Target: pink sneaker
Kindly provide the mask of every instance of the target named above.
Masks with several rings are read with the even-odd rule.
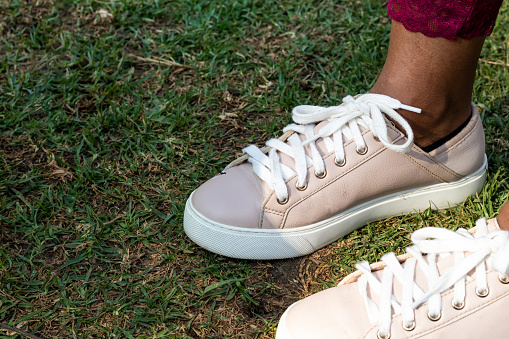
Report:
[[[345,97],[343,105],[334,107],[299,106],[292,111],[295,123],[285,127],[282,138],[269,140],[262,149],[252,145],[243,150],[246,154],[232,163],[219,175],[206,182],[191,195],[187,202],[184,217],[184,229],[188,236],[199,245],[213,252],[230,257],[252,259],[280,259],[308,254],[332,242],[369,222],[428,208],[444,209],[461,203],[470,195],[480,191],[485,180],[487,166],[484,151],[484,134],[478,110],[472,105],[472,118],[458,134],[441,146],[428,153],[413,144],[413,134],[409,125],[395,110],[402,108],[419,112],[418,109],[404,105],[390,97],[374,94],[365,94],[355,97]],[[403,127],[407,136],[397,129],[389,119]]]
[[[480,219],[477,223],[474,236],[464,229],[454,232],[448,229],[431,227],[418,230],[411,235],[414,245],[407,250],[407,255],[397,257],[392,253],[382,256],[383,261],[371,266],[364,262],[357,265],[358,271],[348,276],[336,287],[320,292],[290,306],[283,315],[277,329],[276,339],[374,338],[394,339],[405,338],[508,338],[509,324],[505,319],[509,302],[509,232],[499,229],[495,219],[490,220],[487,225],[486,219]]]

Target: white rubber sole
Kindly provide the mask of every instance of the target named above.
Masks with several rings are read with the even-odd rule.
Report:
[[[480,192],[486,179],[487,161],[486,156],[483,166],[476,172],[457,181],[450,183],[437,184],[400,192],[375,199],[357,206],[333,217],[311,225],[290,229],[256,229],[231,226],[218,223],[206,218],[195,209],[191,202],[191,196],[187,201],[184,216],[184,229],[186,233],[195,243],[212,252],[232,258],[261,260],[290,258],[309,254],[333,242],[367,223],[398,215],[402,215],[431,208],[435,210],[450,208],[460,204],[469,196]]]

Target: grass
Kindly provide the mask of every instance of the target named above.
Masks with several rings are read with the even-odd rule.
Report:
[[[369,90],[383,63],[390,24],[382,4],[376,1],[310,1],[87,0],[0,1],[0,322],[41,338],[273,338],[279,317],[293,301],[337,283],[360,260],[374,260],[387,251],[403,252],[412,230],[431,224],[453,228],[471,225],[479,216],[493,217],[508,198],[509,114],[509,48],[508,37],[509,5],[505,3],[492,36],[487,39],[478,70],[474,96],[480,107],[486,131],[489,177],[482,194],[449,211],[419,213],[371,224],[308,257],[274,262],[257,262],[229,259],[209,253],[195,246],[183,233],[182,218],[185,202],[191,191],[223,168],[249,143],[262,144],[268,137],[277,136],[290,119],[290,109],[299,104],[335,105],[341,97]],[[17,331],[0,329],[0,338],[23,338]]]

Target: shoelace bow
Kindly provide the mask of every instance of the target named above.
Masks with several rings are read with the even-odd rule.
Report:
[[[359,291],[362,296],[371,322],[378,323],[378,338],[390,338],[392,314],[391,306],[395,314],[402,314],[403,327],[407,330],[412,330],[415,326],[414,310],[427,301],[428,305],[428,317],[432,320],[438,320],[441,315],[442,304],[441,293],[453,287],[454,291],[452,305],[459,310],[465,306],[466,281],[471,270],[475,269],[477,283],[476,292],[479,296],[487,296],[489,289],[487,282],[486,263],[499,274],[499,279],[505,283],[509,282],[509,231],[496,230],[488,233],[486,219],[482,218],[476,222],[477,229],[474,236],[464,229],[460,229],[455,232],[447,229],[431,227],[418,230],[412,234],[412,240],[415,245],[406,250],[413,256],[405,261],[404,268],[393,253],[386,254],[382,259],[386,265],[383,271],[381,281],[371,272],[369,264],[365,261],[355,266],[364,273],[358,280]],[[437,266],[437,254],[452,253],[454,254],[455,265],[440,277]],[[414,282],[416,264],[427,277],[430,288],[426,293]],[[401,305],[392,294],[394,277],[402,284]],[[368,286],[380,298],[378,307],[368,295]],[[426,258],[422,257],[423,253],[427,254]],[[470,252],[466,257],[464,252]]]
[[[328,152],[335,152],[335,160],[338,165],[345,160],[344,137],[348,140],[354,140],[358,150],[364,150],[366,146],[359,126],[370,129],[373,133],[387,148],[400,153],[406,153],[413,145],[413,133],[411,128],[404,118],[395,111],[400,108],[419,113],[420,109],[405,105],[395,99],[384,95],[372,94],[365,94],[355,98],[348,96],[343,99],[343,104],[339,106],[328,107],[310,106],[306,105],[293,108],[292,119],[297,124],[290,124],[282,131],[291,135],[285,140],[271,139],[266,142],[267,149],[261,149],[253,145],[244,148],[243,152],[249,155],[248,161],[252,163],[253,171],[274,190],[279,201],[286,201],[288,197],[288,192],[285,181],[297,174],[297,187],[306,187],[308,167],[312,165],[318,177],[325,173],[325,166],[322,156],[314,142],[323,138]],[[388,139],[387,126],[384,118],[384,114],[400,124],[408,137],[406,142],[401,145],[392,144]],[[295,168],[293,169],[280,162],[279,151],[295,159]],[[315,133],[314,126],[327,119],[328,123]],[[309,147],[310,157],[305,154],[305,147]],[[303,142],[299,134],[305,136]]]

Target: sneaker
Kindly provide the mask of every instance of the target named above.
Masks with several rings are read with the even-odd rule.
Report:
[[[372,338],[387,339],[410,338],[508,338],[509,324],[505,319],[509,298],[509,231],[499,230],[496,220],[479,219],[472,233],[462,228],[455,232],[447,229],[430,227],[418,230],[411,235],[414,246],[407,249],[407,255],[397,257],[392,253],[382,256],[382,262],[369,266],[366,261],[357,265],[358,271],[348,276],[336,287],[317,293],[290,306],[283,315],[277,329],[276,339]]]
[[[300,106],[293,109],[293,119],[296,123],[286,127],[281,138],[269,140],[263,149],[252,145],[242,150],[245,154],[193,192],[186,203],[184,218],[184,230],[195,243],[211,251],[229,257],[248,259],[278,259],[294,257],[312,253],[369,222],[428,208],[444,209],[461,203],[470,195],[480,191],[485,180],[487,166],[484,151],[484,134],[478,110],[472,105],[472,116],[469,122],[458,134],[441,146],[428,153],[413,144],[413,134],[409,125],[395,110],[402,109],[419,112],[417,108],[407,106],[390,97],[375,93],[343,98],[343,104],[335,107]],[[398,130],[392,122],[396,122],[404,131]]]

